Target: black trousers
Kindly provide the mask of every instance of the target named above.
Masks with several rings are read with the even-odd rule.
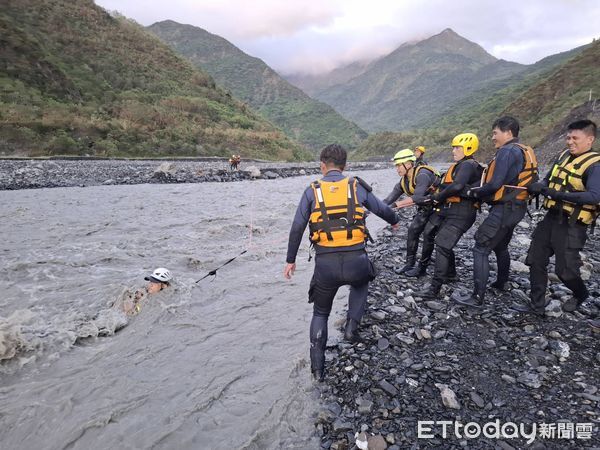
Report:
[[[328,318],[331,311],[334,298],[339,288],[344,285],[350,285],[350,291],[348,301],[348,318],[360,322],[366,308],[369,281],[375,277],[374,269],[365,250],[317,254],[315,258],[315,267],[309,290],[309,302],[313,304],[313,315],[310,327],[311,357],[312,370],[324,368],[325,350],[328,336],[327,327]]]
[[[435,239],[435,249],[436,253],[435,264],[435,269],[432,281],[433,285],[440,287],[449,277],[454,276],[456,272],[454,247],[456,246],[463,234],[471,228],[476,219],[476,210],[472,202],[467,201],[463,201],[459,203],[451,203],[443,207],[439,213],[441,221]]]
[[[412,220],[409,226],[407,234],[407,247],[406,258],[407,262],[415,259],[417,252],[419,243],[419,239],[422,233],[423,235],[423,244],[421,258],[422,261],[429,261],[434,249],[434,245],[435,231],[437,231],[437,226],[435,229],[428,225],[429,220],[433,213],[433,209],[419,207]]]
[[[478,228],[475,234],[475,245],[473,251],[474,292],[482,298],[485,293],[489,276],[489,255],[493,250],[496,256],[498,269],[497,274],[497,279],[500,283],[509,281],[510,257],[508,246],[512,238],[515,226],[522,220],[527,210],[526,203],[498,204],[492,206],[487,217]]]
[[[548,277],[547,268],[551,256],[555,255],[555,272],[560,279],[573,293],[574,297],[581,301],[585,300],[588,296],[588,291],[580,275],[581,260],[580,253],[584,246],[587,239],[587,226],[579,223],[570,224],[566,216],[549,211],[533,232],[532,239],[526,261],[530,268],[530,278],[531,290],[530,297],[532,306],[538,308],[544,307],[547,303],[545,298]]]

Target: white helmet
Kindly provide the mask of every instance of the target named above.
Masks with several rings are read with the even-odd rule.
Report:
[[[169,270],[165,268],[158,268],[153,271],[152,275],[145,277],[145,280],[155,282],[165,283],[169,283],[173,278]]]

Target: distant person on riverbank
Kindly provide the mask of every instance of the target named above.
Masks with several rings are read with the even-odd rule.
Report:
[[[426,149],[424,146],[416,146],[414,150],[414,152],[416,159],[415,164],[416,166],[421,165],[425,165],[427,164],[425,160],[424,161],[424,156]]]
[[[290,280],[296,268],[296,258],[305,228],[309,225],[309,238],[315,249],[315,267],[308,294],[309,303],[313,303],[313,313],[310,329],[310,357],[312,375],[319,381],[324,380],[325,362],[325,352],[328,334],[327,324],[334,297],[341,286],[350,285],[347,320],[344,335],[351,342],[359,341],[358,327],[365,311],[369,282],[375,278],[375,270],[366,253],[365,244],[368,237],[365,220],[365,208],[394,226],[400,221],[395,212],[374,195],[370,186],[358,177],[346,177],[342,173],[346,165],[347,153],[342,146],[334,144],[324,148],[320,155],[320,169],[324,178],[312,183],[304,192],[295,214],[290,232],[284,277]]]
[[[238,170],[239,165],[241,161],[241,159],[240,155],[232,155],[230,159],[229,158],[230,170],[235,171],[233,170]]]
[[[416,203],[417,209],[409,226],[407,236],[405,265],[396,273],[412,277],[418,277],[424,275],[434,249],[434,230],[425,228],[433,211],[430,195],[433,189],[439,185],[441,179],[439,174],[433,167],[426,165],[416,165],[416,157],[411,149],[404,149],[397,152],[392,160],[401,179],[384,201],[387,204],[393,204],[400,209]],[[416,258],[420,237],[424,232],[423,244],[420,262],[416,265]],[[405,199],[396,202],[402,195],[407,195]]]
[[[481,307],[484,301],[489,275],[489,256],[492,251],[495,253],[497,262],[497,276],[491,286],[502,291],[509,279],[510,259],[508,248],[514,229],[526,214],[529,197],[527,186],[538,179],[537,160],[532,148],[519,142],[520,124],[515,118],[506,115],[496,120],[492,126],[492,143],[497,150],[483,175],[483,182],[481,186],[468,189],[464,196],[480,201],[484,201],[490,205],[489,213],[475,233],[475,245],[473,249],[473,290],[471,294],[462,295],[458,293],[453,294],[453,300],[463,305],[474,307]]]
[[[113,305],[113,307],[119,309],[129,316],[137,314],[141,309],[142,305],[148,296],[156,293],[170,286],[172,280],[172,276],[169,270],[165,268],[158,268],[154,270],[152,274],[143,278],[149,283],[143,288],[138,289],[133,292],[129,289],[125,290]]]
[[[513,306],[517,311],[544,315],[547,303],[546,294],[548,275],[547,267],[551,256],[555,255],[555,272],[558,277],[574,295],[561,306],[565,312],[574,312],[589,296],[588,289],[581,277],[580,268],[582,264],[580,252],[585,246],[588,230],[593,227],[600,212],[600,153],[591,150],[597,135],[597,125],[589,120],[580,120],[569,124],[566,139],[567,148],[557,158],[553,166],[541,182],[534,183],[528,188],[531,193],[546,197],[542,206],[548,211],[542,221],[538,223],[533,233],[526,262],[530,267],[530,301],[526,304],[518,304]]]

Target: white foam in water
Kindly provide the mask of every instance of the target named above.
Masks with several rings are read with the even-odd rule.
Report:
[[[319,406],[306,362],[309,350],[308,331],[312,310],[306,299],[313,263],[307,263],[307,240],[303,242],[294,279],[286,282],[282,276],[292,215],[304,189],[318,176],[265,181],[187,185],[148,185],[6,191],[0,191],[0,261],[5,270],[0,323],[0,371],[3,381],[0,391],[0,440],[2,448],[222,448],[315,448],[313,418]],[[124,289],[143,286],[143,277],[157,267],[168,267],[176,279],[171,287],[147,298],[138,315],[129,317],[111,306]],[[383,198],[399,179],[392,170],[357,173],[369,183],[377,182],[374,193]],[[247,253],[199,283],[194,282],[246,248]],[[334,314],[344,309],[344,289],[334,305]],[[372,232],[385,225],[378,218],[368,218]],[[330,323],[330,335],[338,333]]]
[[[17,310],[7,318],[0,317],[0,360],[7,360],[15,357],[21,351],[29,349],[30,347],[24,339],[21,333],[21,327],[31,319],[32,315],[31,311],[27,310]]]

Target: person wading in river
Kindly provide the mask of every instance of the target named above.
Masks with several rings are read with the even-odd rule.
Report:
[[[325,351],[328,333],[327,324],[334,297],[341,286],[349,284],[348,311],[344,337],[353,342],[361,340],[357,330],[365,310],[369,282],[375,278],[375,270],[366,253],[365,244],[368,237],[365,221],[365,208],[395,226],[399,219],[394,211],[374,195],[370,186],[358,177],[347,177],[342,174],[346,164],[347,152],[342,146],[334,144],[324,148],[320,155],[320,168],[324,178],[312,183],[304,192],[295,214],[290,232],[284,277],[290,280],[296,268],[296,257],[305,228],[309,224],[310,240],[315,249],[315,267],[309,290],[309,303],[313,303],[313,313],[310,329],[310,354],[312,375],[319,381],[324,380],[325,366]]]
[[[152,274],[144,278],[148,283],[144,288],[138,289],[134,292],[126,290],[113,305],[113,308],[119,309],[129,316],[135,315],[140,312],[142,304],[146,300],[148,296],[159,292],[165,288],[170,286],[172,280],[172,276],[169,270],[164,268],[156,268]]]

